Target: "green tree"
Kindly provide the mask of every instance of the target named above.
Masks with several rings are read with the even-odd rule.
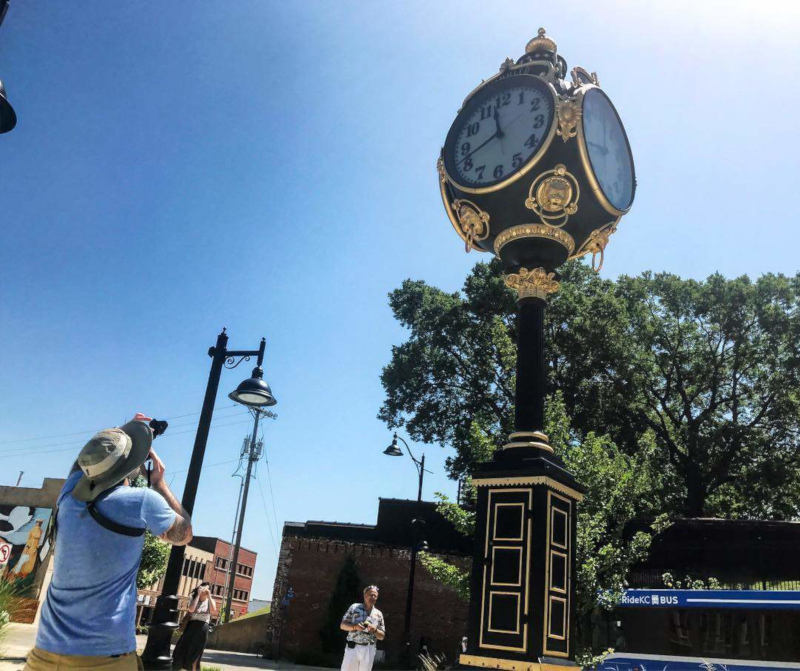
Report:
[[[323,651],[329,653],[336,652],[341,649],[343,636],[340,627],[342,618],[348,609],[360,595],[361,581],[353,554],[347,554],[337,579],[336,585],[327,606],[324,628],[319,631]]]
[[[663,273],[619,278],[616,282],[601,278],[580,261],[564,265],[561,290],[551,297],[547,312],[547,354],[552,388],[560,391],[575,428],[585,437],[600,427],[625,454],[634,455],[645,442],[653,447],[649,457],[661,475],[655,484],[658,510],[674,514],[786,518],[800,513],[800,392],[800,276],[766,275],[753,282],[746,277],[730,280],[714,274],[702,283]],[[449,294],[420,281],[408,280],[390,295],[390,305],[397,320],[411,331],[407,341],[393,348],[391,360],[381,375],[387,396],[378,415],[392,427],[404,425],[413,439],[455,448],[446,465],[451,477],[461,477],[503,443],[513,420],[516,314],[515,295],[505,287],[498,261],[476,264],[459,293]]]
[[[171,549],[169,544],[152,535],[149,531],[145,532],[143,551],[136,581],[138,589],[147,589],[155,583],[165,574]],[[140,476],[131,483],[131,487],[146,487],[146,481]]]

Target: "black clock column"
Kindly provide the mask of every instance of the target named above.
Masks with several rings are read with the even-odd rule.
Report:
[[[461,663],[469,666],[500,669],[563,669],[574,656],[574,580],[575,509],[584,491],[553,451],[543,430],[546,371],[544,352],[544,323],[547,295],[559,288],[552,272],[520,270],[506,277],[506,282],[518,292],[518,357],[514,432],[503,449],[474,473],[472,482],[477,488],[476,541],[471,579],[471,596],[467,654],[461,655]]]

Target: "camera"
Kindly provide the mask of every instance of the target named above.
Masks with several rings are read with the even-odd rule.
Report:
[[[168,422],[163,420],[152,419],[149,424],[153,432],[154,437],[161,435],[167,430],[168,426]]]

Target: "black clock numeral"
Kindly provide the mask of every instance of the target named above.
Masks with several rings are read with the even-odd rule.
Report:
[[[493,117],[493,108],[491,104],[481,108],[481,120]]]
[[[518,105],[524,104],[524,91],[520,91],[519,96]]]
[[[538,96],[534,95],[531,102],[531,111],[535,111],[539,109],[540,107],[541,100]]]
[[[499,178],[503,176],[504,168],[502,164],[498,164],[495,168],[493,172],[493,174],[495,178]]]
[[[512,164],[512,165],[514,169],[518,169],[523,163],[522,155],[521,153],[517,153],[513,155]]]
[[[469,142],[464,142],[461,146],[461,156],[463,157],[465,156],[469,153],[471,146]]]
[[[528,139],[525,141],[524,145],[529,148],[532,149],[538,144],[538,139],[535,133],[530,135]]]
[[[505,106],[510,104],[511,94],[510,92],[507,92],[502,95],[502,102],[500,106]]]
[[[475,135],[479,132],[480,128],[480,122],[475,122],[467,126],[467,136],[470,137]]]
[[[463,162],[463,166],[465,171],[468,171],[472,169],[473,165],[473,161],[471,157],[470,158],[466,158]]]
[[[478,175],[478,179],[483,179],[483,175],[486,165],[476,166],[475,170]]]
[[[540,128],[543,126],[545,118],[543,114],[538,114],[534,119],[534,123],[533,128],[536,129]]]

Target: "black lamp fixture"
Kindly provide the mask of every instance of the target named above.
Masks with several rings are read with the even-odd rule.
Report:
[[[7,98],[7,95],[2,81],[0,81],[0,134],[11,131],[15,127],[17,120],[16,113]],[[0,0],[0,26],[8,10],[9,0]]]
[[[11,105],[8,101],[6,92],[2,81],[0,81],[0,134],[11,131],[16,125],[17,121],[16,113]]]
[[[398,436],[395,432],[391,445],[385,449],[383,453],[389,456],[402,456],[403,454],[402,450],[398,447]]]
[[[241,382],[237,388],[228,395],[230,399],[237,403],[251,407],[268,407],[276,405],[277,401],[273,395],[270,386],[263,379],[263,370],[259,365],[253,369],[251,378]]]

